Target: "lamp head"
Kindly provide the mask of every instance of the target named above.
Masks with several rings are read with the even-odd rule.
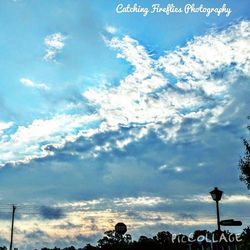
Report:
[[[216,186],[213,191],[212,189],[211,193],[210,191],[211,196],[214,201],[220,201],[223,193],[223,191],[219,190]]]

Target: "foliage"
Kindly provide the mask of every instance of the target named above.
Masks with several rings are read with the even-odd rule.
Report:
[[[67,247],[62,249],[55,247],[51,249],[46,247],[45,247],[40,250],[182,250],[191,249],[196,250],[210,248],[211,242],[204,240],[204,237],[209,237],[206,239],[210,240],[213,234],[214,241],[219,239],[222,232],[226,241],[221,241],[220,246],[223,246],[225,250],[230,246],[233,250],[236,243],[239,250],[250,250],[250,225],[243,230],[240,236],[240,242],[236,242],[236,235],[232,234],[228,231],[218,231],[210,232],[206,230],[196,230],[191,236],[183,235],[184,234],[173,235],[167,231],[158,232],[156,235],[151,238],[146,236],[140,236],[137,241],[133,241],[130,234],[121,235],[117,234],[114,230],[107,231],[104,233],[104,237],[97,242],[97,246],[93,246],[89,244],[82,248],[78,248],[78,249],[73,246]],[[7,247],[0,247],[0,250],[7,250]],[[233,235],[233,241],[229,242],[230,236],[232,240],[232,238]],[[188,241],[188,237],[191,237],[192,241]]]
[[[244,182],[247,186],[249,190],[250,188],[250,141],[246,140],[248,139],[243,139],[243,143],[245,148],[245,155],[240,160],[239,165],[241,172],[240,180]],[[250,126],[247,127],[247,128],[250,133]],[[247,118],[250,119],[250,117]]]
[[[101,249],[126,249],[130,246],[132,239],[131,235],[129,234],[121,235],[116,233],[115,230],[109,230],[111,231],[107,231],[104,233],[105,235],[103,238],[98,241],[98,247]]]
[[[241,237],[242,241],[239,247],[240,250],[250,250],[250,226],[248,226],[248,227],[244,229],[241,235]]]

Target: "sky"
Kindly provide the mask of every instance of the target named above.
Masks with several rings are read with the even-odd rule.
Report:
[[[0,5],[0,213],[0,245],[9,245],[11,218],[11,203],[17,206],[15,223],[14,246],[25,250],[42,247],[83,246],[87,243],[95,244],[102,236],[104,231],[112,229],[117,222],[122,221],[128,226],[128,231],[134,239],[141,235],[152,236],[163,230],[175,233],[191,233],[197,229],[215,230],[216,226],[215,205],[208,193],[217,185],[224,193],[221,203],[221,218],[243,220],[243,226],[230,229],[235,232],[239,232],[250,223],[249,210],[250,202],[249,191],[239,179],[240,172],[238,166],[240,158],[244,153],[242,138],[246,138],[249,112],[250,78],[250,15],[247,0],[174,1],[143,1],[53,0],[1,0]],[[165,7],[170,3],[180,8],[193,3],[198,7],[202,4],[207,8],[219,8],[224,4],[233,11],[229,16],[203,13],[150,13],[145,16],[141,13],[116,13],[117,4],[150,8],[154,3]]]

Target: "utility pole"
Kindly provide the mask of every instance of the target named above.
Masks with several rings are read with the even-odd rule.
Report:
[[[10,246],[10,250],[12,250],[13,238],[14,223],[14,219],[16,207],[14,204],[12,207],[12,217],[11,232],[11,237]]]

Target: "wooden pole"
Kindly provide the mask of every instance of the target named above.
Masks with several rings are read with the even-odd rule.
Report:
[[[12,207],[12,217],[11,232],[11,237],[10,246],[10,250],[12,250],[13,241],[13,237],[14,225],[14,220],[16,207],[14,204]]]

